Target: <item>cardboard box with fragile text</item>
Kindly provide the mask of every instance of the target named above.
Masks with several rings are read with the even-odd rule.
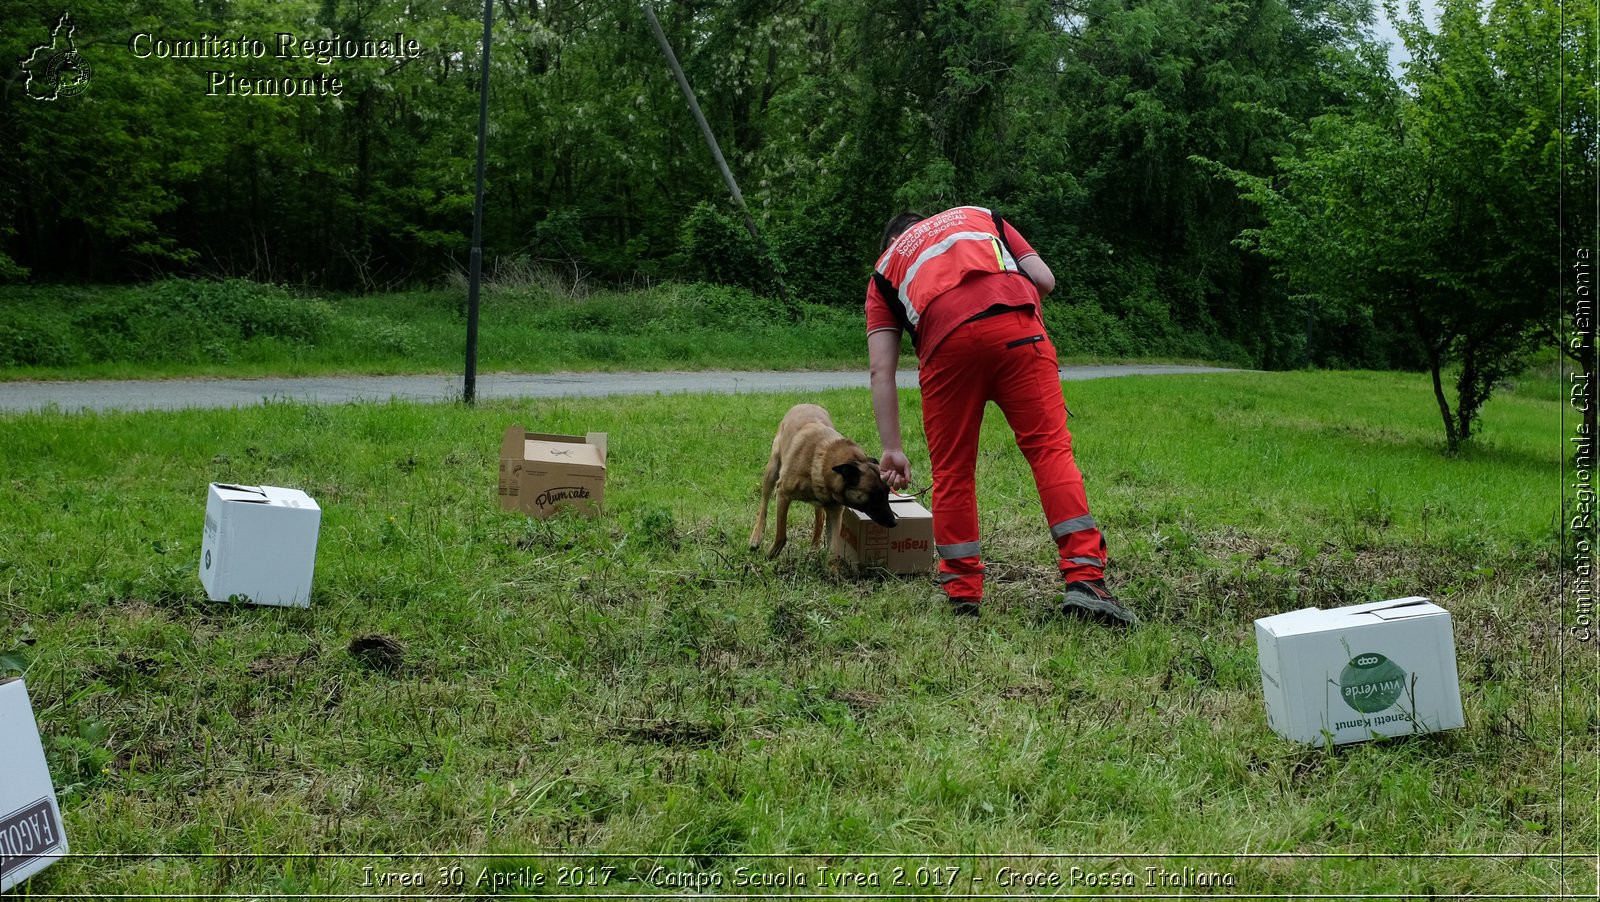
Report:
[[[916,574],[929,572],[933,565],[933,540],[932,515],[913,496],[892,494],[889,501],[897,519],[896,526],[891,529],[880,526],[864,514],[846,507],[840,519],[839,532],[833,545],[834,555],[855,568],[880,567],[896,574]]]

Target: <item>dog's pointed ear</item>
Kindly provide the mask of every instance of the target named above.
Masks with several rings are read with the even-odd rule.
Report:
[[[854,486],[860,481],[861,475],[861,471],[858,463],[853,461],[837,465],[832,468],[834,472],[839,473],[844,479],[846,486]]]

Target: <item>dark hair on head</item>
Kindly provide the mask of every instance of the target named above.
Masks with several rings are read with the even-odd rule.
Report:
[[[914,212],[902,212],[891,219],[886,225],[882,235],[880,253],[887,250],[897,237],[914,224],[924,218],[921,214]]]

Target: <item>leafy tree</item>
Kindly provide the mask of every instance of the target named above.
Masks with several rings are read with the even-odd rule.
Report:
[[[1541,0],[1495,0],[1486,11],[1477,0],[1446,0],[1438,34],[1428,33],[1417,10],[1401,31],[1412,56],[1402,86],[1375,69],[1366,74],[1365,107],[1317,117],[1298,152],[1280,159],[1277,179],[1231,171],[1230,176],[1265,213],[1267,226],[1243,232],[1243,243],[1274,260],[1293,289],[1339,309],[1375,311],[1381,320],[1406,324],[1431,374],[1448,450],[1454,451],[1473,434],[1482,408],[1500,379],[1519,369],[1552,305],[1559,277],[1539,236],[1554,213],[1561,176],[1547,165],[1574,136],[1563,128],[1554,97],[1543,86],[1550,81],[1550,66],[1534,50],[1536,35],[1553,24]],[[1446,369],[1454,370],[1454,405],[1444,387]]]
[[[133,56],[126,44],[130,34],[183,9],[184,4],[171,0],[142,4],[140,12],[130,17],[119,3],[101,2],[74,4],[69,17],[73,43],[92,76],[85,92],[71,96],[36,100],[24,87],[21,73],[14,73],[0,97],[0,156],[5,184],[15,186],[6,198],[16,258],[39,274],[103,278],[194,259],[197,254],[161,228],[161,218],[180,209],[184,187],[221,157],[220,117],[197,100],[195,67],[179,64],[157,67]],[[35,45],[48,40],[62,12],[51,6],[48,12],[31,3],[0,2],[0,19],[9,25],[0,41],[0,58],[15,60],[29,57]]]
[[[1188,0],[1092,0],[1068,11],[1060,90],[1069,100],[1065,141],[1084,201],[1075,215],[1084,237],[1065,249],[1072,263],[1064,290],[1092,296],[1122,318],[1148,324],[1174,323],[1181,332],[1225,336],[1246,346],[1251,361],[1277,367],[1299,362],[1301,322],[1270,278],[1265,264],[1231,245],[1238,231],[1257,224],[1257,213],[1192,161],[1199,156],[1244,171],[1269,172],[1275,155],[1288,151],[1292,134],[1311,117],[1346,102],[1342,85],[1328,76],[1361,39],[1360,29],[1372,19],[1370,3],[1261,0],[1215,4]]]
[[[1361,40],[1370,0],[716,0],[655,0],[659,16],[759,223],[794,296],[857,306],[881,222],[896,210],[974,201],[996,207],[1022,229],[1058,272],[1055,322],[1078,324],[1077,348],[1232,359],[1270,367],[1312,362],[1375,365],[1423,361],[1421,346],[1393,338],[1397,306],[1338,301],[1330,293],[1273,281],[1271,263],[1232,244],[1239,232],[1261,225],[1262,212],[1194,159],[1269,178],[1314,117],[1338,111],[1370,123],[1398,120],[1405,94],[1351,75],[1381,55]],[[418,5],[392,0],[85,0],[73,9],[94,83],[71,103],[37,104],[11,89],[0,104],[0,277],[128,279],[177,272],[370,289],[434,278],[464,258],[470,221],[482,6],[474,0]],[[484,239],[488,258],[538,260],[611,281],[663,277],[747,281],[754,269],[702,258],[697,251],[743,241],[722,231],[727,196],[635,0],[496,0]],[[204,34],[357,38],[404,32],[422,51],[408,60],[135,59],[125,44],[138,31],[181,40]],[[208,97],[206,71],[231,67],[241,76],[337,74],[345,86],[339,98]],[[31,0],[0,0],[4,21],[39,23],[3,36],[16,57],[45,37],[56,13]],[[1537,28],[1516,53],[1536,55]]]

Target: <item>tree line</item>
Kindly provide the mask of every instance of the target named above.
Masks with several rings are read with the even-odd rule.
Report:
[[[1582,205],[1559,202],[1592,190],[1595,175],[1594,0],[1446,0],[1436,26],[1417,9],[1392,9],[1412,61],[1397,73],[1372,32],[1377,10],[1366,0],[659,0],[654,8],[749,204],[760,239],[746,233],[636,0],[495,0],[484,258],[541,262],[607,281],[699,278],[810,303],[857,305],[881,225],[894,212],[973,203],[994,207],[1022,230],[1059,275],[1056,301],[1078,323],[1112,322],[1140,351],[1217,358],[1267,368],[1307,365],[1426,368],[1460,374],[1457,399],[1440,398],[1452,443],[1467,437],[1485,393],[1528,348],[1553,341],[1562,280],[1558,233],[1584,228]],[[123,281],[176,272],[363,290],[426,282],[465,265],[472,207],[482,5],[455,0],[423,5],[384,0],[83,0],[70,6],[74,45],[90,84],[78,94],[40,101],[14,71],[0,107],[0,279]],[[2,0],[5,53],[19,60],[50,39],[60,10],[35,2]],[[335,79],[341,90],[291,96],[216,87]],[[409,51],[362,54],[381,40]]]

